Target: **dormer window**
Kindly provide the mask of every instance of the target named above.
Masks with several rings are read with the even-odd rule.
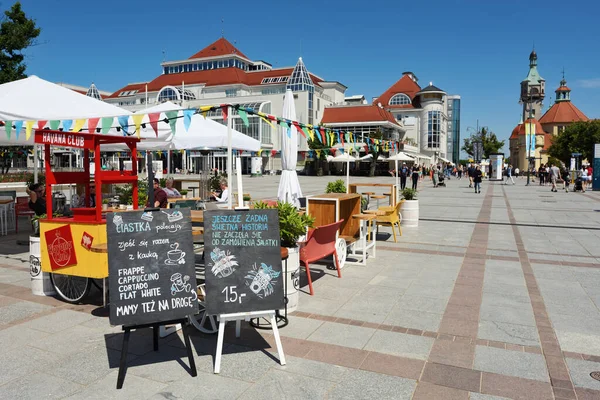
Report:
[[[398,93],[391,98],[389,102],[389,105],[408,105],[412,103],[410,98],[406,95],[402,93]]]

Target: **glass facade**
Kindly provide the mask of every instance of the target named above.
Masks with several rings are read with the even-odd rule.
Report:
[[[270,125],[261,119],[258,115],[248,114],[247,116],[249,125],[246,126],[235,109],[233,109],[230,118],[231,116],[233,122],[232,127],[236,130],[249,136],[254,139],[259,140],[263,144],[272,144],[272,129]],[[263,103],[252,103],[240,104],[241,107],[245,108],[249,108],[259,112],[270,114],[271,112],[271,102],[265,102]],[[222,116],[222,111],[220,110],[209,111],[206,116],[217,122],[226,125],[226,123]]]
[[[314,101],[314,94],[315,88],[311,78],[306,68],[301,59],[300,58],[287,82],[287,89],[290,89],[294,92],[308,92],[308,124],[314,124],[314,109],[313,105]]]
[[[172,74],[197,71],[217,69],[235,67],[246,71],[248,70],[265,69],[267,68],[256,68],[256,66],[249,66],[249,64],[237,59],[226,59],[222,60],[218,60],[202,62],[194,62],[168,66],[163,66],[163,74]]]
[[[441,122],[442,120],[441,111],[428,111],[427,132],[427,147],[430,149],[439,149],[440,147]]]
[[[458,163],[460,158],[460,99],[457,95],[456,97],[448,96],[448,131],[447,151],[448,157],[453,163]]]
[[[170,86],[166,86],[162,88],[157,97],[157,103],[162,103],[168,101],[191,100],[195,100],[196,96],[189,90]]]

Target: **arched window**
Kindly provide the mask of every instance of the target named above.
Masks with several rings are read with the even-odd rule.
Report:
[[[410,104],[412,103],[410,98],[406,95],[402,93],[398,93],[391,98],[389,102],[389,105],[405,105]]]
[[[177,101],[181,100],[181,97],[179,92],[178,89],[172,86],[164,86],[160,91],[157,96],[157,103],[162,103],[168,101]]]

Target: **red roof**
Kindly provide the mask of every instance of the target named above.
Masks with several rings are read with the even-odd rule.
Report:
[[[325,124],[346,123],[376,122],[387,121],[399,126],[399,124],[390,112],[375,105],[358,105],[354,106],[330,107],[325,108],[321,123]]]
[[[203,58],[220,56],[232,54],[236,54],[244,58],[248,58],[227,40],[223,37],[191,56],[189,59]]]
[[[406,74],[383,93],[379,98],[374,101],[374,103],[381,103],[383,106],[393,108],[415,108],[411,105],[399,105],[389,106],[389,101],[394,95],[399,93],[403,93],[410,97],[413,101],[415,96],[422,88],[407,74]]]
[[[543,124],[556,123],[567,123],[579,121],[589,121],[589,118],[578,109],[574,104],[569,101],[559,101],[554,104],[542,117],[539,121]]]
[[[543,134],[545,138],[544,141],[544,145],[543,150],[548,150],[551,144],[553,137],[552,133],[546,133],[544,130],[539,120],[533,119],[529,119],[522,123],[518,124],[513,130],[509,140],[516,139],[520,136],[526,134],[525,125],[531,123],[535,124],[535,129],[536,135]]]
[[[143,83],[135,83],[129,84],[108,96],[103,96],[103,98],[115,98],[119,97],[119,93],[126,91],[132,91],[136,90],[141,91],[145,91],[145,88],[146,82],[141,82]]]
[[[571,89],[566,86],[563,85],[556,89],[556,91],[571,91]]]

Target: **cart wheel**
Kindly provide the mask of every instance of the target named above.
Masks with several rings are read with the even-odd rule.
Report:
[[[197,292],[198,294],[198,299],[199,311],[197,314],[188,316],[190,323],[197,329],[201,332],[207,334],[214,334],[218,332],[218,326],[216,322],[216,316],[207,314],[206,312],[204,300],[206,296],[204,288],[204,284],[198,286]]]
[[[64,301],[75,304],[81,301],[88,293],[91,287],[91,280],[90,278],[59,274],[50,274],[51,281],[57,293]]]
[[[344,266],[346,260],[347,254],[347,245],[345,240],[341,238],[338,238],[336,242],[336,249],[338,258],[338,262],[341,270]]]

